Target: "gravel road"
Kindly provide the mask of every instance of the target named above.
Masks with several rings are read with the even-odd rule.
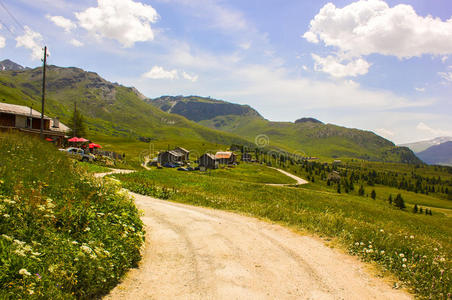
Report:
[[[402,291],[393,289],[384,281],[369,274],[365,265],[356,258],[330,248],[319,239],[298,234],[286,228],[248,217],[232,213],[174,203],[132,193],[135,198],[136,204],[143,212],[142,219],[147,227],[146,244],[143,250],[143,259],[139,267],[130,271],[122,283],[115,288],[105,299],[302,299],[411,299],[411,296]]]

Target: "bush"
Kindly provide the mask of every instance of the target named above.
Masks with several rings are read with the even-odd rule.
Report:
[[[36,298],[59,299],[77,298],[84,299],[99,297],[113,288],[128,269],[137,265],[140,258],[140,248],[144,239],[142,223],[135,205],[128,196],[121,193],[119,187],[112,182],[105,183],[101,180],[95,180],[82,169],[74,167],[74,163],[52,146],[28,136],[1,134],[0,157],[0,248],[2,263],[0,270],[0,298]]]

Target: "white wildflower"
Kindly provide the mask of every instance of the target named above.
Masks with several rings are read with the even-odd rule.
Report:
[[[79,243],[76,241],[72,241],[73,246],[74,245],[77,245]]]
[[[405,258],[403,258],[402,261],[405,262],[408,260]]]
[[[355,246],[359,246],[359,242],[357,242],[356,241]]]
[[[9,241],[12,241],[13,239],[13,238],[5,234],[2,234],[2,237]]]
[[[401,253],[398,255],[402,258],[405,256],[403,255],[405,254]]]
[[[368,245],[370,246],[368,247],[372,249],[372,245]]]
[[[438,248],[434,248],[434,251],[438,251]]]
[[[19,274],[22,275],[29,276],[32,274],[25,269],[23,268],[19,270]]]
[[[381,250],[380,253],[382,255],[386,252],[383,250]]]
[[[24,245],[26,243],[24,242],[16,239],[15,238],[14,243],[20,246]]]
[[[4,219],[5,218],[9,218],[11,216],[8,214],[3,214]]]
[[[404,264],[401,266],[404,268],[406,268],[406,265]]]
[[[411,234],[410,239],[414,239],[414,235],[412,235]]]
[[[383,233],[385,231],[382,229],[380,229],[380,232]]]

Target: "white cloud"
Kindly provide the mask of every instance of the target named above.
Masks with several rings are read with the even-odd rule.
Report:
[[[303,65],[302,68],[304,71],[309,71],[309,68],[305,65]]]
[[[84,44],[80,41],[74,38],[70,40],[70,44],[76,47],[82,47]]]
[[[363,75],[367,73],[370,66],[372,66],[368,62],[361,58],[356,59],[344,64],[340,63],[343,61],[340,58],[332,56],[328,56],[324,58],[312,53],[312,57],[316,63],[314,67],[316,71],[321,71],[329,74],[334,77],[339,77],[337,78],[352,76],[350,77],[355,77],[359,75]]]
[[[178,71],[176,70],[166,70],[162,67],[158,66],[154,66],[150,71],[142,75],[143,77],[151,79],[168,79],[173,80],[178,78]]]
[[[16,38],[16,47],[23,47],[31,50],[32,52],[32,59],[34,59],[38,60],[42,58],[43,54],[42,46],[43,40],[43,38],[41,34],[32,30],[27,26],[24,27],[25,34]]]
[[[442,79],[443,79],[447,82],[452,82],[452,72],[439,72],[438,75],[440,75]]]
[[[159,16],[155,9],[151,6],[130,0],[98,0],[98,6],[89,8],[84,11],[75,14],[79,22],[79,26],[85,29],[99,38],[107,38],[116,40],[125,47],[131,47],[137,42],[153,41],[154,37],[154,33],[150,25],[158,20]]]
[[[53,16],[47,15],[46,17],[50,20],[57,26],[63,28],[66,32],[70,32],[71,31],[77,27],[77,25],[69,19],[66,18],[61,16]]]
[[[426,89],[425,88],[421,88],[415,87],[415,90],[419,92],[425,92]]]
[[[444,56],[441,58],[441,62],[444,63],[448,60],[448,56]]]
[[[193,75],[189,74],[184,71],[182,73],[183,78],[193,82],[196,82],[198,79],[198,75]]]
[[[362,0],[351,3],[343,8],[337,8],[331,2],[325,5],[310,23],[310,29],[302,36],[310,42],[323,41],[326,46],[334,46],[345,52],[357,57],[374,53],[395,56],[399,58],[408,58],[424,54],[445,55],[452,53],[452,18],[444,22],[440,19],[429,16],[424,17],[417,15],[412,6],[403,4],[389,7],[387,3],[381,0]]]
[[[430,134],[435,137],[444,136],[452,136],[452,132],[450,131],[445,130],[441,129],[436,129],[432,128],[426,124],[422,122],[419,122],[416,128],[418,130],[426,132]]]
[[[379,128],[374,131],[379,135],[388,139],[390,139],[394,137],[395,135],[396,134],[392,131],[384,128]]]

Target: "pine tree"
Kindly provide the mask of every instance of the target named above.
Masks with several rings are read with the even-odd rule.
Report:
[[[421,215],[423,213],[423,209],[424,208],[420,207],[419,212]]]
[[[328,179],[327,182],[327,186],[330,186],[331,184],[330,179]]]
[[[388,200],[389,204],[392,205],[393,201],[392,194],[390,194]]]
[[[337,188],[337,193],[339,193],[340,195],[341,191],[341,186],[339,182]]]
[[[396,207],[398,207],[400,209],[404,209],[406,207],[403,199],[401,195],[402,194],[398,194],[396,197],[395,202],[394,200]]]
[[[413,209],[413,213],[418,213],[418,208],[417,204],[415,204]]]
[[[363,185],[361,184],[360,188],[359,189],[359,196],[364,196],[365,192]]]
[[[86,129],[83,116],[81,114],[78,110],[74,110],[73,114],[68,124],[71,129],[70,134],[70,136],[76,136],[81,137],[86,136]]]
[[[375,190],[372,190],[371,194],[371,198],[375,200],[376,198],[376,194]]]

